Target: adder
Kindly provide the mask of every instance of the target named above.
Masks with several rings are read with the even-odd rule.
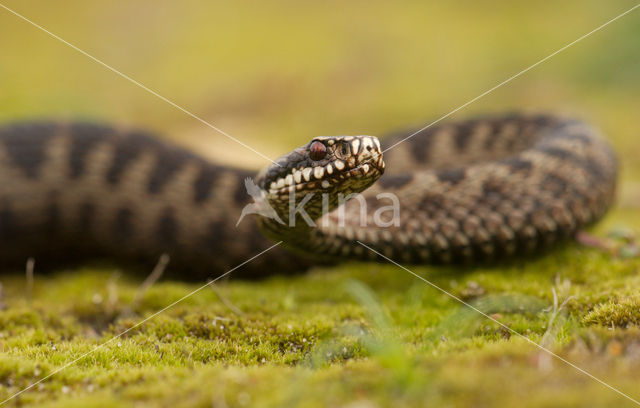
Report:
[[[473,263],[505,259],[549,248],[599,219],[613,203],[618,165],[614,153],[595,129],[579,121],[551,115],[512,114],[471,119],[426,128],[383,154],[379,140],[371,136],[318,137],[278,159],[259,173],[216,163],[145,132],[86,123],[25,122],[0,126],[0,269],[21,269],[29,256],[43,269],[93,257],[151,265],[164,253],[171,257],[170,270],[176,277],[198,279],[223,272],[271,246],[274,240],[284,242],[238,270],[246,277],[298,271],[318,263],[333,263],[356,259],[376,261],[382,258],[359,243],[402,263]],[[248,216],[236,226],[242,210],[252,199],[245,189],[245,179],[251,178],[277,217]],[[377,197],[381,192],[397,197],[398,210],[376,220],[376,212],[391,202]],[[412,133],[408,130],[382,139],[383,146],[392,146]],[[340,197],[362,192],[362,198],[341,203]],[[298,205],[309,195],[309,199],[291,216],[290,199]],[[314,221],[311,225],[302,216],[304,212]],[[366,213],[359,212],[365,203]]]

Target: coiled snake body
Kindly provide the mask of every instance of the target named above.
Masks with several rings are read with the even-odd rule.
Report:
[[[282,241],[293,252],[277,247],[241,268],[244,275],[262,275],[269,271],[284,273],[305,268],[316,262],[335,262],[351,259],[375,260],[380,258],[357,241],[397,261],[413,263],[460,263],[491,260],[535,251],[572,236],[576,231],[601,217],[613,201],[618,166],[611,150],[592,128],[578,121],[547,115],[509,115],[476,119],[430,127],[382,155],[378,139],[366,136],[317,138],[281,158],[257,175],[253,172],[212,163],[199,156],[140,131],[127,131],[85,123],[53,123],[37,122],[8,125],[0,128],[0,268],[19,269],[30,256],[41,266],[99,256],[153,264],[163,252],[170,255],[172,273],[185,278],[200,278],[221,273],[273,245],[266,237]],[[300,202],[305,195],[315,194],[303,207],[317,225],[311,226],[294,215],[295,227],[263,216],[237,222],[243,207],[251,201],[243,181],[251,176],[281,220],[289,221],[289,197]],[[397,222],[380,227],[373,213],[390,202],[376,198],[379,193],[393,193],[398,199]],[[367,212],[361,217],[362,200],[351,200],[338,209],[338,195],[363,191]],[[382,140],[388,147],[411,133],[406,131]],[[320,197],[327,196],[331,213],[322,216]]]

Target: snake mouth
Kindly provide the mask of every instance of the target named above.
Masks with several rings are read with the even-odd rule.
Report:
[[[281,177],[276,181],[270,183],[269,188],[269,193],[276,195],[283,195],[308,191],[313,190],[319,190],[318,192],[330,191],[334,188],[340,188],[341,185],[354,181],[375,182],[384,172],[385,166],[381,154],[349,168],[349,164],[338,160],[328,164],[325,166],[309,167],[302,169],[295,169],[285,177]]]

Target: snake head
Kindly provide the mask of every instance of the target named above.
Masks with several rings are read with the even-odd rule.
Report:
[[[289,205],[289,199],[292,194],[297,202],[313,192],[313,196],[304,207],[309,211],[319,207],[323,196],[328,198],[331,209],[335,208],[340,194],[344,196],[365,190],[383,174],[385,166],[379,140],[372,136],[325,136],[315,138],[305,145],[277,159],[275,163],[264,170],[258,178],[259,185],[265,192],[272,206],[279,212]]]

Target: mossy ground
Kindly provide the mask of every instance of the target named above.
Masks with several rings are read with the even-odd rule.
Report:
[[[257,282],[225,281],[201,291],[90,354],[19,397],[15,403],[60,406],[105,406],[123,403],[182,405],[320,406],[353,403],[358,406],[432,404],[452,405],[510,403],[533,405],[568,403],[626,404],[627,400],[487,319],[393,265],[347,264],[330,269],[318,268],[298,277],[276,277]],[[635,383],[640,377],[640,330],[638,324],[639,259],[614,259],[610,254],[573,245],[540,258],[520,261],[507,266],[475,268],[410,267],[415,272],[530,339],[541,344],[622,391],[635,396]],[[5,398],[198,288],[199,284],[160,281],[139,295],[140,283],[103,267],[65,271],[49,276],[37,276],[31,291],[22,275],[3,278],[3,309],[0,313],[0,391]],[[553,319],[553,291],[560,303],[566,302]],[[621,211],[613,213],[604,227],[626,217]]]
[[[84,265],[46,275],[38,273],[37,262],[34,283],[30,288],[22,271],[3,275],[0,317],[0,401],[81,356],[69,366],[9,402],[14,406],[59,406],[351,406],[626,406],[632,402],[394,265],[349,263],[330,268],[317,268],[296,277],[276,275],[254,283],[229,278],[199,292],[139,326],[134,325],[201,286],[162,279],[141,293],[142,277],[114,267]],[[269,155],[273,157],[319,134],[359,133],[382,134],[388,130],[438,117],[635,4],[625,1],[527,4],[512,2],[359,2],[322,4],[285,1],[244,4],[158,1],[93,3],[69,0],[66,7],[6,0],[6,4]],[[635,399],[640,399],[640,261],[630,250],[617,255],[571,243],[536,259],[521,259],[505,265],[461,268],[410,266],[411,270]],[[0,37],[14,40],[0,42],[0,120],[37,117],[82,117],[157,129],[212,156],[258,166],[251,153],[212,133],[193,120],[5,12],[0,12]],[[602,128],[620,154],[622,167],[620,204],[591,232],[602,237],[621,227],[640,232],[640,181],[638,115],[640,89],[637,15],[629,15],[474,104],[458,115],[519,109],[569,112],[586,118]],[[132,330],[88,355],[80,357],[126,329]]]

